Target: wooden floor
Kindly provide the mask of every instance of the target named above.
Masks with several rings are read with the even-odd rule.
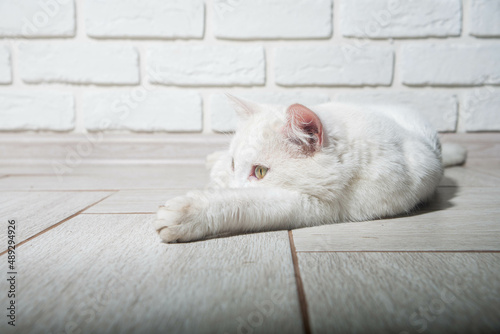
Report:
[[[190,159],[165,164],[136,161],[78,164],[58,177],[54,173],[54,165],[38,159],[44,155],[35,151],[36,158],[29,164],[29,152],[0,153],[5,158],[0,164],[0,215],[2,219],[0,238],[0,269],[4,278],[10,271],[6,251],[8,219],[16,219],[16,328],[9,326],[5,314],[11,299],[6,296],[10,286],[6,279],[0,279],[0,333],[331,333],[500,333],[500,167],[500,136],[450,137],[469,146],[469,159],[466,166],[448,169],[435,197],[410,216],[368,222],[340,224],[295,230],[253,234],[182,244],[162,244],[153,229],[154,212],[163,202],[192,188],[202,188],[209,175],[202,164]],[[54,150],[47,150],[47,161]],[[113,146],[105,143],[107,152]]]

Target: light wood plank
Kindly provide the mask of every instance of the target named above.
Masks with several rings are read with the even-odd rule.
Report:
[[[91,161],[150,160],[157,161],[182,160],[202,162],[208,154],[218,150],[227,149],[231,137],[222,135],[167,134],[141,135],[89,133],[85,134],[37,135],[4,135],[0,134],[0,160],[5,161],[56,161],[64,164],[68,156],[73,160],[78,154],[81,160]]]
[[[183,244],[162,244],[155,232],[152,223],[155,215],[81,215],[28,242],[19,248],[19,287],[23,289],[19,296],[19,333],[59,333],[72,324],[84,333],[232,333],[238,332],[239,319],[253,324],[249,330],[265,333],[301,333],[302,326],[288,235],[286,231],[248,235]],[[5,254],[0,260],[0,271],[6,272]],[[0,305],[6,305],[6,294],[1,293]],[[6,324],[4,320],[0,324],[0,332],[6,333]],[[1,280],[0,291],[5,291],[6,280]]]
[[[17,222],[17,231],[16,235],[18,243],[36,234],[87,207],[99,201],[112,193],[110,192],[12,192],[0,191],[0,215],[2,218],[0,238],[0,248],[2,252],[7,248],[6,243],[6,235],[8,219],[15,219]]]
[[[459,167],[451,167],[445,169],[444,176],[440,183],[440,186],[481,187],[500,187],[500,178],[485,173],[480,171],[469,168]]]
[[[113,165],[104,167],[88,166],[69,170],[63,174],[49,173],[45,168],[40,172],[35,170],[31,172],[27,170],[0,180],[1,189],[24,190],[83,190],[106,189],[152,189],[173,188],[202,187],[209,181],[209,172],[204,165],[198,164],[185,165],[181,163],[151,167],[128,165]],[[500,187],[500,177],[496,177],[493,169],[482,170],[478,168],[453,167],[445,169],[445,175],[439,186],[458,187]]]
[[[167,200],[177,196],[185,195],[190,189],[168,189],[164,190],[125,190],[119,191],[96,205],[83,212],[84,214],[107,213],[156,213],[159,206],[164,205]]]
[[[8,163],[0,162],[0,173],[7,175],[7,174],[12,175],[12,174],[19,175],[45,174],[52,175],[54,172],[53,167],[49,164],[39,164],[33,163],[29,164],[13,163]]]
[[[448,188],[444,187],[438,189],[437,195],[433,199],[430,204],[410,216],[372,221],[335,224],[294,230],[293,235],[297,251],[436,251],[491,250],[500,250],[500,189],[490,188]]]
[[[139,167],[129,166],[126,165],[121,168],[117,168],[93,175],[81,175],[65,174],[60,177],[56,175],[46,176],[12,176],[0,180],[0,188],[7,190],[109,190],[132,189],[155,189],[178,188],[184,189],[188,187],[199,188],[205,186],[209,179],[209,171],[202,165],[170,165],[161,170],[158,170],[154,173],[148,169],[143,170]]]
[[[500,178],[500,160],[494,159],[475,159],[477,160],[473,160],[467,161],[467,168],[487,174]]]
[[[466,147],[468,154],[468,160],[477,159],[500,159],[500,133],[449,133],[440,135],[442,143],[448,143],[446,142],[456,143]]]
[[[492,333],[500,330],[500,279],[500,254],[496,253],[298,253],[299,262],[313,333]]]
[[[112,175],[116,173],[120,174],[133,173],[137,173],[137,175],[166,175],[180,166],[187,165],[180,160],[167,163],[146,163],[139,160],[133,161],[121,161],[113,163],[108,163],[99,161],[92,163],[83,160],[81,164],[75,165],[66,170],[63,176],[82,175]],[[52,176],[57,175],[58,171],[52,163],[35,163],[25,164],[20,162],[16,163],[8,164],[0,162],[0,174],[21,176],[26,175],[45,175]],[[193,163],[193,165],[203,168],[204,163]]]

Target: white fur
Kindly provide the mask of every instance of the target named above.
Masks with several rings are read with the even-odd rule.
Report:
[[[442,176],[441,147],[435,130],[418,115],[406,110],[371,108],[332,103],[311,107],[323,124],[323,142],[321,148],[313,154],[303,154],[300,147],[308,142],[299,128],[286,126],[289,120],[286,106],[259,105],[231,97],[242,119],[228,150],[218,158],[211,171],[211,182],[205,191],[198,191],[169,201],[159,211],[155,227],[163,240],[167,242],[195,240],[222,234],[288,229],[341,222],[376,219],[408,212],[433,194]],[[266,176],[260,180],[250,177],[252,167],[258,165],[269,168]],[[295,136],[301,139],[302,144],[290,139]],[[455,157],[450,163],[460,160]],[[232,158],[235,163],[232,171]]]
[[[466,160],[467,152],[465,148],[457,144],[449,143],[444,143],[442,146],[442,156],[443,166],[446,167],[463,164]]]

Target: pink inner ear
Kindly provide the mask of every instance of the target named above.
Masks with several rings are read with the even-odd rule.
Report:
[[[300,104],[293,104],[287,109],[288,121],[293,124],[287,125],[293,129],[301,129],[299,130],[306,134],[309,134],[316,138],[315,142],[310,144],[316,146],[315,149],[321,148],[323,141],[323,130],[321,121],[317,115],[313,111],[306,107]]]

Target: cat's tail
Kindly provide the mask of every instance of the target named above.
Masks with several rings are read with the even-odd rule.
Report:
[[[442,161],[443,167],[449,167],[464,164],[466,160],[467,154],[467,150],[462,146],[457,144],[449,143],[444,143],[442,146]]]

